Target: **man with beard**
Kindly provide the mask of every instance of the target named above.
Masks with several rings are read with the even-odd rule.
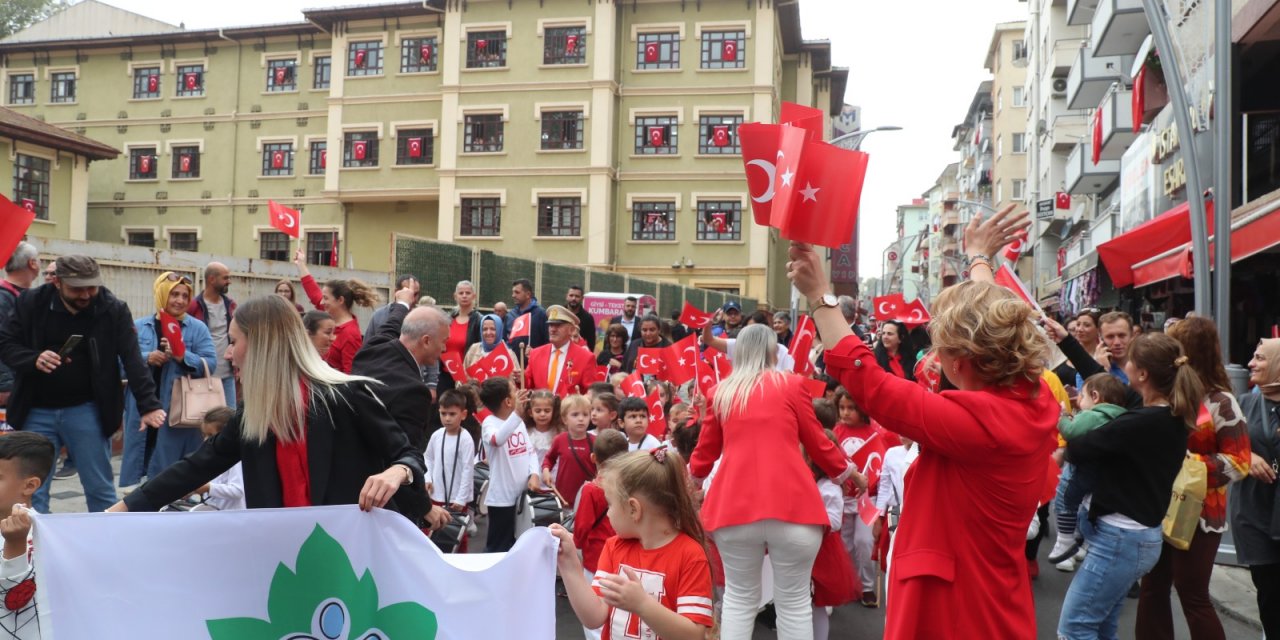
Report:
[[[570,286],[566,295],[566,306],[579,320],[579,334],[588,350],[594,351],[596,347],[596,323],[594,317],[583,307],[584,291],[581,285],[574,284]]]
[[[8,409],[7,421],[16,429],[38,433],[53,442],[55,449],[65,445],[76,461],[89,512],[101,512],[116,502],[109,439],[120,426],[124,407],[122,384],[126,376],[141,415],[141,424],[127,425],[123,428],[161,427],[166,416],[157,398],[153,378],[142,358],[129,307],[103,286],[98,264],[86,255],[71,255],[58,258],[55,281],[22,293],[11,317],[0,332],[0,357],[13,370],[15,378]],[[33,507],[40,513],[48,513],[51,472],[32,498]]]
[[[188,315],[205,323],[209,330],[214,343],[217,360],[217,367],[213,375],[221,380],[227,406],[235,408],[237,404],[235,378],[225,357],[225,353],[229,343],[228,335],[229,325],[236,309],[236,302],[226,294],[230,285],[229,267],[219,262],[211,262],[206,267],[204,277],[205,286],[201,295],[194,296],[187,311]]]

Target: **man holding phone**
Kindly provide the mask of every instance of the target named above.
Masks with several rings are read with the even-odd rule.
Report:
[[[53,282],[28,291],[17,300],[11,320],[0,329],[0,358],[13,370],[15,379],[8,410],[8,422],[16,429],[36,432],[48,438],[56,447],[65,446],[76,461],[89,512],[103,511],[117,501],[110,459],[110,436],[120,427],[123,406],[121,362],[140,411],[142,424],[159,428],[166,418],[157,397],[154,381],[142,359],[128,306],[103,286],[98,264],[86,255],[60,256]],[[33,506],[39,513],[47,513],[52,472],[33,497]]]

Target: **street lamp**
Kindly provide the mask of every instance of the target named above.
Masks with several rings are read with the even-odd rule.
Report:
[[[902,127],[893,125],[887,125],[865,130],[861,130],[848,133],[840,136],[829,141],[829,144],[842,148],[852,150],[859,150],[862,142],[866,136],[872,133],[883,131],[897,131],[902,130]]]

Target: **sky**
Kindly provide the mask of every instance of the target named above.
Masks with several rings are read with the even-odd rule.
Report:
[[[880,275],[882,250],[895,238],[895,208],[918,197],[931,187],[946,165],[959,159],[959,153],[952,150],[951,129],[962,120],[978,84],[989,76],[983,66],[995,23],[1027,19],[1027,3],[1016,0],[915,0],[908,2],[857,0],[800,0],[803,38],[831,40],[833,64],[850,69],[845,102],[863,107],[863,128],[890,125],[903,127],[902,131],[870,134],[861,148],[872,156],[861,202],[860,274],[864,277]],[[215,2],[156,0],[104,0],[110,4],[160,20],[194,29],[300,21],[302,9],[378,2],[374,0],[222,0]]]

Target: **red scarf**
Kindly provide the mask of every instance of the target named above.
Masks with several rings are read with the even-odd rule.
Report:
[[[285,443],[277,437],[275,451],[277,465],[281,483],[283,507],[300,507],[311,506],[307,443],[306,442],[306,426],[305,422],[301,431],[301,438],[291,443]],[[308,387],[305,381],[300,381],[303,404],[303,415],[307,415],[309,395]]]

